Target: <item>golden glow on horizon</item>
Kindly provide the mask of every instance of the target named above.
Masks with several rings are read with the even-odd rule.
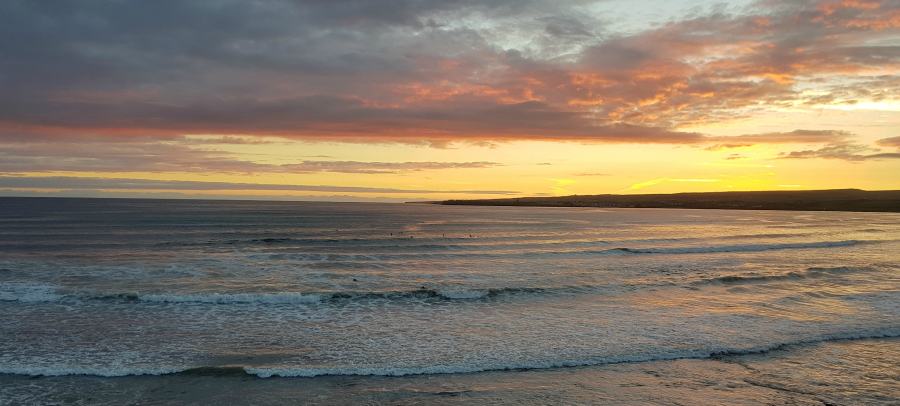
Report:
[[[646,145],[636,148],[627,144],[593,144],[521,141],[495,144],[491,147],[462,145],[449,149],[397,145],[319,144],[284,140],[278,143],[253,145],[249,155],[239,155],[234,149],[230,153],[247,160],[261,159],[291,164],[303,160],[348,162],[378,154],[384,163],[410,162],[406,158],[416,156],[416,162],[493,162],[497,165],[482,168],[409,170],[392,173],[344,173],[338,172],[274,173],[108,172],[45,172],[20,174],[24,176],[44,176],[198,182],[242,183],[272,185],[292,185],[377,188],[385,191],[362,192],[358,191],[250,190],[240,188],[199,190],[153,189],[96,189],[108,192],[152,193],[171,192],[202,195],[293,196],[353,196],[364,198],[387,197],[409,200],[419,199],[442,200],[446,199],[613,193],[663,193],[735,190],[769,190],[781,188],[812,189],[843,188],[888,189],[900,182],[900,175],[890,171],[892,161],[870,162],[865,166],[875,171],[875,176],[857,163],[841,161],[779,159],[779,153],[797,149],[796,145],[736,148],[710,151],[703,148],[660,145]],[[279,153],[274,158],[261,151],[273,147]],[[502,191],[510,194],[481,193],[476,191]],[[67,190],[62,187],[43,191]],[[770,172],[759,173],[760,168]],[[445,192],[472,191],[467,193]]]
[[[650,186],[656,185],[663,182],[719,182],[719,179],[679,179],[665,178],[661,178],[637,184],[631,186],[628,190],[635,190]]]

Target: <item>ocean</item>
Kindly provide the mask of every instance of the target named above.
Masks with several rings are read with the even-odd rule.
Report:
[[[0,208],[0,405],[125,404],[726,404],[900,404],[900,214],[885,213],[445,206],[441,205],[236,201],[32,198],[3,197]]]

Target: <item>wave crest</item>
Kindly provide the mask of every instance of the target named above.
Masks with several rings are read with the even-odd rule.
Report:
[[[283,304],[314,303],[319,302],[322,298],[318,295],[307,295],[299,293],[243,293],[231,294],[210,293],[206,294],[176,295],[138,295],[138,300],[146,302],[173,303],[211,303],[215,304],[246,303]]]
[[[774,250],[842,247],[853,246],[866,243],[868,241],[850,240],[842,241],[831,241],[804,243],[764,244],[750,244],[726,245],[699,247],[676,247],[654,248],[615,248],[611,250],[630,254],[681,254],[714,253],[745,252],[756,252]]]

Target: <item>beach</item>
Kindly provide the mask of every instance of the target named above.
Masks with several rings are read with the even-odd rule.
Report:
[[[337,203],[0,198],[0,310],[6,315],[0,325],[0,404],[659,404],[896,404],[900,399],[900,376],[895,366],[900,358],[900,217],[894,213],[587,208],[496,207]]]

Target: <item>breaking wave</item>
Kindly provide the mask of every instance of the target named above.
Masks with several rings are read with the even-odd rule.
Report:
[[[412,290],[375,292],[369,291],[350,291],[303,293],[295,292],[267,293],[206,293],[184,294],[143,294],[136,292],[129,292],[106,294],[98,294],[65,292],[59,286],[27,283],[0,283],[0,301],[16,301],[24,303],[59,302],[68,300],[125,301],[156,303],[250,304],[311,304],[315,303],[360,300],[392,300],[415,299],[450,300],[473,300],[498,297],[504,295],[536,294],[552,291],[568,290],[577,291],[586,287],[534,288],[447,289],[416,289]]]
[[[868,243],[867,241],[851,240],[845,240],[843,241],[831,241],[804,243],[768,244],[751,244],[725,245],[698,247],[676,247],[654,248],[616,248],[612,250],[633,254],[686,254],[709,253],[753,252],[767,251],[772,250],[842,247],[853,246]]]
[[[845,275],[855,273],[869,272],[874,271],[874,268],[860,267],[861,268],[843,267],[833,267],[831,268],[810,268],[805,271],[792,272],[776,275],[729,275],[698,281],[693,284],[700,284],[717,283],[729,285],[736,284],[743,284],[762,283],[775,281],[798,280],[836,275]]]

